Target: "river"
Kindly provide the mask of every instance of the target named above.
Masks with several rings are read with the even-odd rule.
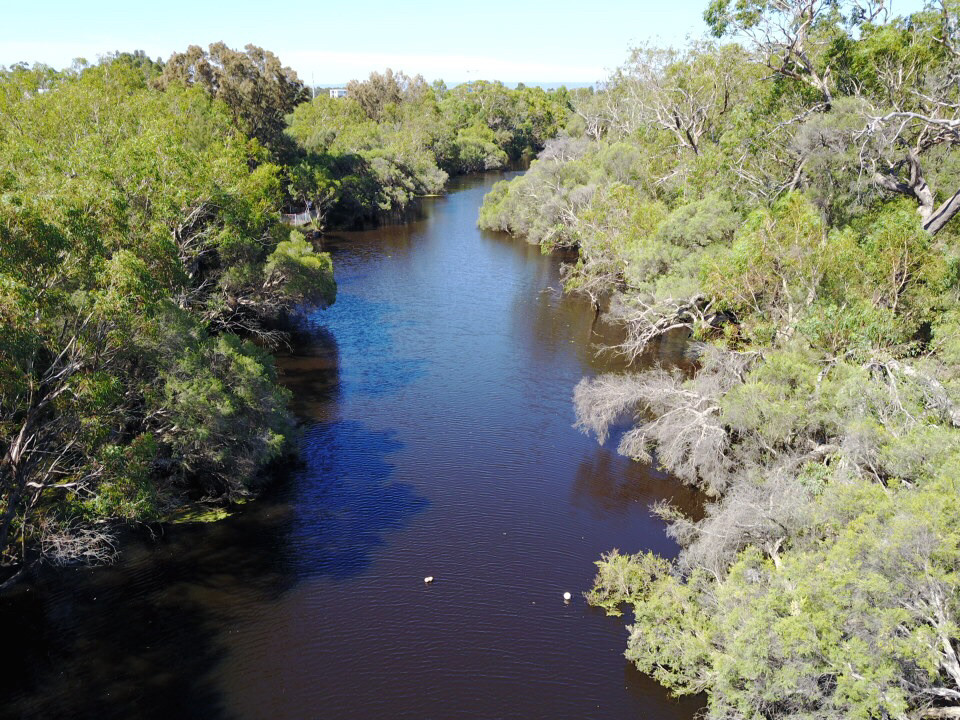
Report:
[[[626,618],[610,618],[584,604],[597,557],[609,548],[677,552],[648,506],[663,497],[691,506],[693,493],[659,471],[626,460],[573,429],[572,389],[580,377],[611,369],[594,345],[609,339],[586,301],[560,294],[559,259],[509,237],[476,229],[477,210],[497,175],[456,179],[445,197],[424,199],[420,218],[408,224],[329,237],[339,289],[336,305],[309,317],[311,341],[278,361],[303,424],[302,461],[281,476],[265,496],[218,524],[176,525],[126,544],[118,565],[50,571],[0,599],[5,668],[0,677],[3,716],[21,718],[642,718],[691,719],[700,702],[677,702],[623,659]],[[661,352],[668,363],[679,350],[667,345]]]

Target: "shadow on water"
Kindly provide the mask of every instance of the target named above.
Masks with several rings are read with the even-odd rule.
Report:
[[[0,694],[4,699],[0,715],[13,718],[128,718],[134,710],[137,717],[194,717],[215,718],[224,716],[220,697],[211,673],[226,653],[219,641],[223,625],[236,619],[246,604],[272,602],[295,583],[295,571],[275,550],[285,544],[289,518],[282,508],[277,511],[239,516],[212,526],[172,526],[153,539],[127,542],[121,563],[109,568],[44,571],[27,585],[0,599],[0,621],[5,631],[4,646],[17,651],[5,653],[5,670],[0,675]]]
[[[587,507],[601,517],[607,517],[612,513],[623,513],[637,505],[649,506],[658,501],[666,499],[673,505],[688,514],[696,513],[702,501],[699,494],[692,487],[678,483],[675,478],[651,466],[631,461],[617,454],[614,450],[602,447],[593,455],[581,461],[576,470],[572,487],[572,502],[577,505]]]
[[[395,433],[374,431],[355,421],[338,421],[312,424],[304,434],[301,445],[306,467],[294,477],[295,497],[293,501],[299,509],[292,527],[287,550],[304,576],[324,575],[342,580],[364,573],[371,562],[374,552],[386,543],[385,533],[404,527],[412,517],[426,507],[428,500],[417,495],[410,485],[392,481],[393,466],[388,460],[389,455],[403,449]]]
[[[409,485],[393,482],[390,455],[402,448],[394,433],[373,431],[356,422],[335,419],[341,388],[337,339],[322,326],[309,329],[305,349],[277,360],[286,386],[293,391],[295,411],[312,421],[303,428],[301,460],[279,473],[276,482],[259,500],[217,524],[171,525],[154,535],[142,530],[125,540],[120,563],[107,568],[42,571],[28,583],[0,597],[0,624],[4,629],[4,647],[17,649],[6,654],[4,672],[0,674],[0,718],[128,718],[228,718],[217,673],[230,647],[223,630],[259,613],[267,613],[288,591],[309,578],[324,576],[340,581],[364,572],[390,532],[402,527],[428,504]]]

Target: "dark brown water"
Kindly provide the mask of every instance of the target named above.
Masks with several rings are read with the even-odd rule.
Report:
[[[0,675],[3,716],[30,718],[692,718],[698,703],[677,703],[623,660],[624,622],[587,607],[580,594],[589,587],[598,554],[613,547],[676,552],[648,505],[664,496],[691,505],[690,492],[655,470],[625,460],[572,429],[571,389],[582,376],[608,369],[591,345],[600,341],[588,303],[559,295],[559,260],[523,243],[476,229],[477,209],[495,176],[460,181],[446,197],[425,202],[420,222],[332,239],[339,293],[336,306],[313,316],[311,346],[279,360],[304,422],[303,461],[265,497],[220,524],[170,527],[154,539],[128,543],[120,565],[52,573],[0,600],[4,671]],[[676,360],[677,347],[664,347],[663,360]]]

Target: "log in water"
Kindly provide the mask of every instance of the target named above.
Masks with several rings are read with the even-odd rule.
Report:
[[[573,429],[572,388],[582,376],[610,369],[595,351],[604,338],[588,302],[560,295],[559,260],[519,241],[476,229],[477,208],[496,176],[460,180],[446,197],[423,200],[423,218],[410,224],[330,237],[339,288],[336,306],[313,315],[310,345],[278,360],[303,422],[302,462],[241,513],[215,524],[168,527],[154,539],[127,543],[121,562],[112,568],[51,571],[0,600],[6,672],[0,674],[1,714],[21,718],[691,718],[701,703],[675,701],[623,659],[626,618],[609,618],[583,602],[598,555],[611,548],[676,552],[648,505],[662,497],[692,505],[691,492],[657,470],[630,462]],[[662,360],[677,360],[678,347],[666,346]]]

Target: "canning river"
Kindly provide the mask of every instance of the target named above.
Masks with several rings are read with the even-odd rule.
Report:
[[[610,360],[596,352],[606,330],[585,300],[560,295],[560,260],[518,240],[476,229],[477,210],[497,175],[455,180],[446,197],[424,199],[420,218],[404,225],[328,237],[340,290],[335,306],[310,316],[309,342],[278,361],[303,426],[302,459],[261,498],[220,523],[169,526],[155,536],[129,542],[115,567],[52,571],[0,601],[5,670],[0,676],[1,713],[16,718],[552,718],[692,718],[700,703],[677,702],[623,659],[628,618],[611,618],[584,604],[597,557],[607,549],[677,551],[648,507],[662,497],[693,504],[692,494],[667,475],[620,457],[573,428],[572,389],[581,377],[610,369]]]

